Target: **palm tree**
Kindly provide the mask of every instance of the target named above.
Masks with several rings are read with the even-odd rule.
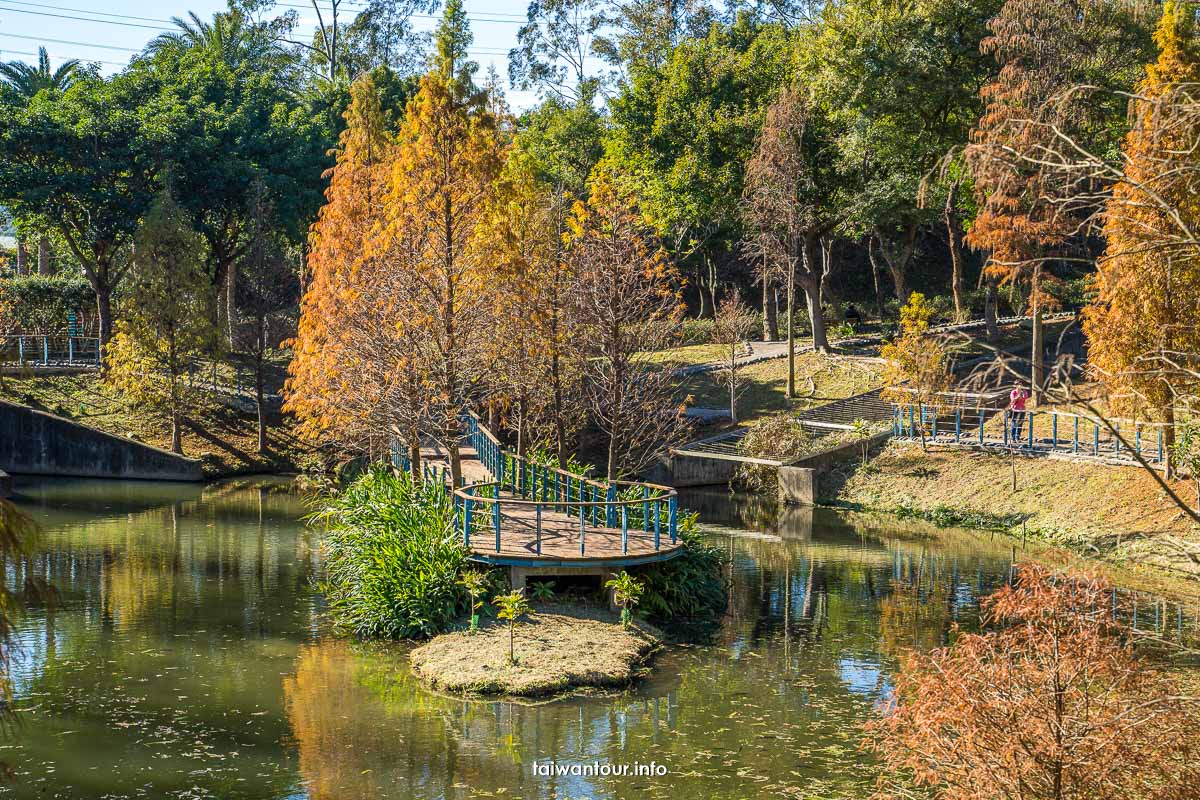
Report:
[[[25,100],[30,100],[42,90],[66,91],[84,75],[84,67],[78,59],[67,60],[55,70],[51,70],[50,59],[46,48],[38,47],[38,66],[34,67],[22,61],[11,61],[0,65],[0,82],[9,90]]]
[[[152,55],[169,52],[179,53],[193,49],[202,50],[214,55],[232,69],[247,63],[261,63],[278,51],[275,39],[239,10],[214,14],[212,22],[206,22],[194,12],[189,12],[187,19],[173,17],[172,22],[178,30],[162,34],[149,43],[148,52]]]

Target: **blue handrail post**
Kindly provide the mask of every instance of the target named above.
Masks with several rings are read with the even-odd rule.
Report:
[[[1051,412],[1052,420],[1052,436],[1053,440],[1052,449],[1057,451],[1057,423],[1058,417],[1057,412]]]
[[[497,483],[498,492],[503,489],[504,479],[504,460],[502,456],[497,460],[495,472]]]
[[[1135,445],[1138,455],[1142,454],[1141,453],[1141,435],[1140,424],[1135,421]]]
[[[661,500],[656,498],[654,502],[654,543],[656,552],[660,548],[661,532]]]
[[[1099,424],[1094,422],[1093,425],[1093,455],[1098,457],[1099,451]]]
[[[955,443],[958,444],[961,436],[961,408],[955,408]]]
[[[911,404],[909,407],[909,420],[910,424],[909,437],[916,435],[915,407]]]
[[[580,537],[580,555],[583,556],[585,552],[585,514],[581,505],[580,508],[580,525],[579,529]]]
[[[1078,454],[1079,438],[1079,417],[1075,415],[1073,429],[1074,427],[1072,447],[1072,452]]]
[[[678,499],[676,495],[672,495],[668,501],[668,524],[671,543],[673,544],[677,543],[678,524],[677,513],[678,503]]]
[[[542,516],[542,507],[539,503],[535,508],[536,516],[536,544],[535,546],[536,554],[541,555]]]
[[[611,528],[616,526],[616,507],[613,505],[616,499],[616,487],[611,485],[606,489],[606,510],[605,512],[606,526]]]
[[[68,363],[73,365],[74,359],[74,337],[68,337],[68,352],[69,358]]]
[[[978,431],[979,445],[982,446],[984,442],[984,427],[985,421],[982,407],[979,411],[979,422]]]
[[[1009,444],[1009,439],[1011,427],[1010,418],[1010,411],[1006,409],[1003,413],[1003,444],[1006,448]]]
[[[463,523],[464,537],[464,545],[470,548],[470,540],[473,504],[471,498],[464,499]]]
[[[938,414],[936,408],[932,412],[932,423],[931,430],[932,438],[936,438],[938,434],[937,430],[938,428]],[[921,412],[922,416],[922,423],[923,425],[926,417],[926,410],[923,404],[922,406]]]
[[[43,340],[43,364],[48,366],[50,362],[49,355],[49,337],[44,335]]]
[[[497,499],[493,502],[494,514],[495,542],[495,551],[499,554],[501,547],[501,511],[499,497],[499,492],[497,492]]]
[[[1028,431],[1028,446],[1032,451],[1034,444],[1034,412],[1031,411],[1027,413]]]
[[[1160,424],[1157,429],[1157,451],[1158,455],[1157,460],[1159,464],[1164,463],[1163,438],[1163,429]]]
[[[650,487],[647,485],[643,485],[643,531],[648,533],[650,522],[649,518],[650,510],[650,505],[649,501],[650,495]]]
[[[623,554],[628,554],[628,521],[627,506],[622,505],[621,510],[622,549]]]
[[[900,434],[900,428],[898,420],[898,415],[899,407],[893,404],[892,412],[893,436],[899,438]]]
[[[18,352],[18,361],[21,365],[25,363],[24,348],[24,336],[17,336]]]

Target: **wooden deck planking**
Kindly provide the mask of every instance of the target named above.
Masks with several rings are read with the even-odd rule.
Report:
[[[584,553],[580,553],[580,519],[542,509],[541,554],[537,552],[537,529],[536,512],[533,506],[504,505],[502,510],[500,551],[496,550],[492,505],[480,502],[476,507],[472,517],[471,551],[481,556],[557,560],[632,558],[666,554],[682,548],[682,541],[672,544],[666,526],[662,527],[659,549],[654,548],[654,531],[646,532],[639,527],[628,530],[627,551],[622,546],[622,533],[619,528],[595,527],[586,523],[584,534]]]

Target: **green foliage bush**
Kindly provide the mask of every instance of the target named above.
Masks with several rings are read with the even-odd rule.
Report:
[[[725,611],[727,602],[726,583],[722,572],[727,560],[723,551],[704,542],[697,530],[698,514],[682,514],[679,520],[679,535],[683,542],[682,553],[669,561],[636,568],[634,573],[644,587],[638,604],[646,618],[659,622],[681,619],[710,621]]]
[[[447,628],[470,604],[466,589],[458,580],[467,562],[468,552],[454,530],[452,500],[443,485],[431,483],[414,483],[408,475],[378,465],[363,473],[339,494],[328,499],[312,519],[327,523],[325,589],[337,624],[362,637],[405,638],[431,636]]]
[[[88,311],[95,307],[95,295],[90,285],[81,277],[26,275],[0,279],[0,312],[16,322],[21,332],[26,334],[65,335],[67,331],[68,315],[72,312]]]

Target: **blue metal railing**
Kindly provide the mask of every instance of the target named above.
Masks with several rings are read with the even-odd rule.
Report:
[[[630,531],[653,539],[654,550],[660,550],[665,536],[673,546],[678,541],[678,500],[676,491],[669,487],[633,482],[602,482],[538,463],[510,452],[471,414],[465,417],[468,440],[480,461],[494,477],[494,481],[469,485],[455,492],[456,518],[459,532],[466,544],[486,531],[494,538],[494,550],[500,553],[505,518],[524,528],[533,523],[535,553],[541,555],[543,522],[552,514],[579,521],[579,556],[587,554],[587,530],[621,531],[621,554],[629,553]]]
[[[99,366],[99,339],[94,337],[60,336],[39,336],[15,335],[0,337],[0,363],[49,366]]]
[[[948,443],[982,446],[990,445],[1036,452],[1059,452],[1136,461],[1135,453],[1149,463],[1163,464],[1167,463],[1166,424],[1131,420],[1112,420],[1117,435],[1098,419],[1055,410],[1017,412],[1007,409],[981,409],[933,407],[922,404],[895,404],[892,417],[893,437],[905,439],[936,439],[940,445]]]

